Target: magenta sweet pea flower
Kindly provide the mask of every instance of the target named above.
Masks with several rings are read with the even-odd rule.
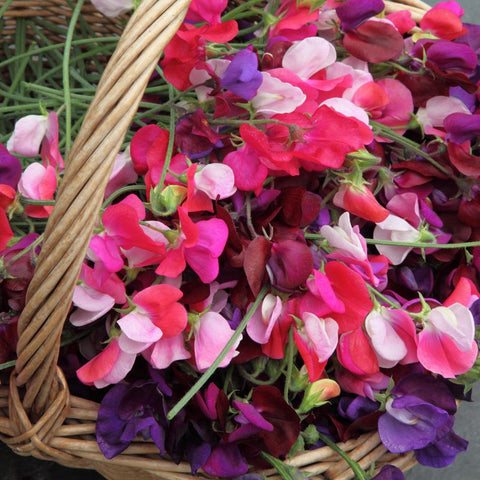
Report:
[[[480,136],[480,114],[471,115],[468,113],[452,113],[444,119],[443,125],[447,133],[446,137],[448,141],[459,144],[472,140]]]
[[[341,22],[341,28],[346,32],[356,28],[368,19],[382,12],[385,7],[383,0],[347,0],[341,4],[336,8],[336,12]]]
[[[16,157],[10,154],[4,145],[0,143],[0,184],[9,185],[12,189],[16,190],[19,181],[21,177],[22,171],[22,167],[19,159]]]

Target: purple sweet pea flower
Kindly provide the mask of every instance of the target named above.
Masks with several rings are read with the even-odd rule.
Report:
[[[364,416],[372,413],[378,410],[379,403],[372,400],[366,397],[356,396],[358,397],[341,397],[339,402],[338,409],[339,414],[343,417],[349,420],[354,421]]]
[[[456,404],[454,396],[445,384],[439,379],[428,375],[418,374],[413,374],[402,378],[392,390],[392,397],[387,401],[385,414],[378,419],[378,430],[383,444],[393,453],[401,453],[414,450],[418,461],[424,465],[433,466],[445,466],[452,463],[458,453],[466,448],[466,442],[455,434],[452,430],[453,424],[453,415],[456,411]]]
[[[19,159],[16,157],[10,154],[4,145],[0,143],[0,184],[4,184],[8,185],[16,190],[19,181],[22,173],[22,167]]]
[[[435,65],[442,71],[458,71],[470,76],[474,72],[477,65],[477,55],[469,45],[457,43],[445,40],[436,40],[426,47],[426,52],[427,60]],[[416,45],[416,48],[422,49],[422,45]],[[421,39],[417,44],[422,42]],[[421,56],[421,50],[419,52]]]
[[[405,478],[403,472],[397,467],[393,465],[384,465],[378,474],[373,477],[372,480],[404,480]]]
[[[257,55],[249,48],[239,51],[232,60],[225,72],[221,78],[221,85],[228,90],[240,97],[246,100],[252,99],[255,95],[262,82],[262,75],[258,69],[258,62]]]
[[[170,395],[172,391],[164,384],[155,382],[156,381],[138,381],[131,385],[120,383],[114,386],[105,396],[100,405],[96,427],[96,434],[99,447],[105,457],[109,459],[114,457],[126,449],[140,432],[145,439],[151,438],[159,449],[162,456],[165,451],[165,435],[167,424],[164,401],[164,394]]]
[[[443,124],[447,134],[446,139],[454,143],[460,144],[470,140],[480,135],[480,115],[472,115],[461,113],[453,113],[445,118]]]
[[[343,31],[347,32],[354,29],[360,25],[365,21],[383,11],[385,7],[383,0],[347,0],[336,8],[336,12],[341,22],[341,27]]]
[[[203,466],[203,470],[207,473],[216,477],[233,477],[245,474],[248,472],[248,466],[243,457],[237,445],[229,443],[225,444],[221,443],[214,448],[206,463]]]

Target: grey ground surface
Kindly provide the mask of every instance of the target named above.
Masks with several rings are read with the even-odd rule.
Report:
[[[469,441],[468,451],[458,456],[456,462],[448,468],[439,470],[420,466],[416,466],[406,474],[406,480],[480,480],[480,387],[474,388],[473,403],[463,403],[458,411],[455,427],[455,432]],[[0,441],[0,480],[99,480],[103,478],[93,471],[67,469],[53,463],[36,460],[28,457],[19,457],[15,455]],[[458,0],[465,10],[464,22],[480,23],[480,0]],[[424,0],[432,6],[441,2],[439,0]]]

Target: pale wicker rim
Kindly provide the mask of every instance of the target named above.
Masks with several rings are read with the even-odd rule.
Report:
[[[185,463],[175,464],[159,457],[156,445],[138,439],[123,454],[107,461],[100,452],[95,439],[95,424],[99,404],[70,395],[62,372],[57,366],[61,332],[68,312],[73,292],[114,161],[151,75],[165,46],[182,23],[190,0],[144,0],[126,27],[115,52],[105,71],[80,132],[74,143],[54,210],[48,222],[41,254],[27,294],[27,303],[19,321],[18,359],[9,387],[0,387],[0,430],[3,434],[2,438],[16,453],[51,460],[74,468],[94,468],[107,478],[117,480],[189,479],[190,466]],[[366,469],[374,462],[378,465],[385,461],[406,470],[415,464],[412,452],[404,455],[389,454],[381,443],[377,433],[373,432],[339,445]],[[300,454],[289,462],[321,478],[347,480],[353,478],[353,474],[344,461],[328,447]],[[385,1],[388,12],[408,8],[417,23],[430,6],[419,0]],[[265,475],[276,479],[274,471],[264,471]]]

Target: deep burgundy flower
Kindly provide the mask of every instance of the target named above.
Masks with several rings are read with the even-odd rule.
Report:
[[[241,98],[248,100],[252,99],[255,95],[262,82],[262,75],[258,69],[258,61],[257,56],[250,47],[237,53],[227,68],[221,79],[221,85]]]
[[[341,28],[346,32],[351,30],[359,26],[365,21],[383,11],[385,7],[383,0],[347,0],[336,8],[336,12],[341,22]]]
[[[139,433],[146,439],[151,438],[159,449],[162,455],[165,451],[165,439],[167,424],[164,395],[171,395],[171,391],[161,378],[157,376],[156,380],[138,381],[132,384],[120,383],[114,386],[105,396],[100,404],[96,426],[96,434],[99,447],[106,458],[110,459],[124,451],[136,437]]]
[[[219,147],[223,145],[221,141],[221,136],[211,128],[205,115],[202,109],[197,109],[194,113],[186,115],[178,121],[175,130],[175,142],[182,153],[194,160],[205,156],[212,151],[214,147]]]

